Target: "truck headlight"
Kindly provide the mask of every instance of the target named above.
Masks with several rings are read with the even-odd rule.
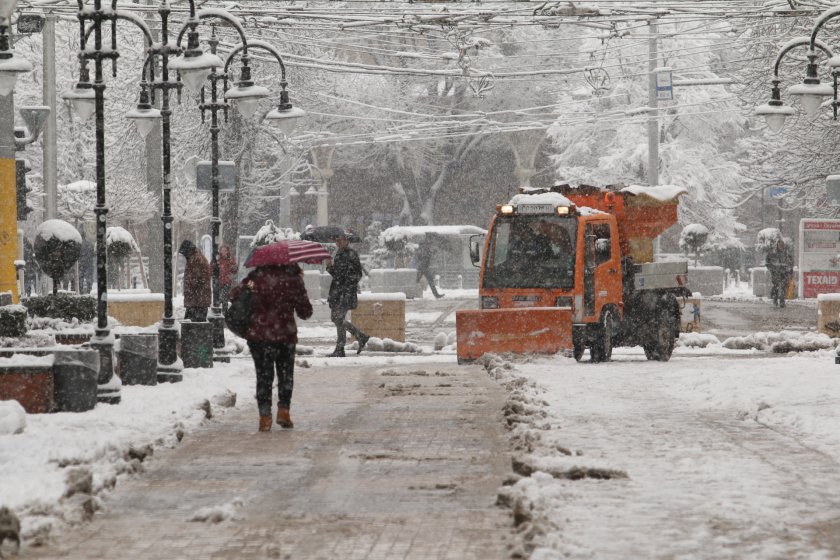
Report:
[[[498,297],[492,296],[482,296],[480,301],[481,309],[499,309],[499,302]]]

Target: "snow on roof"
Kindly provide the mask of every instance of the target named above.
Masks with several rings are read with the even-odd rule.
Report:
[[[106,245],[109,246],[114,243],[121,242],[126,243],[135,251],[140,251],[132,235],[125,229],[119,226],[112,226],[107,228],[106,233]]]
[[[426,233],[432,233],[444,236],[449,236],[469,234],[486,234],[486,230],[477,226],[469,225],[429,225],[425,226],[393,226],[386,229],[379,235],[386,241],[392,241],[412,239],[418,239],[424,237]]]
[[[561,194],[556,192],[541,192],[543,193],[530,194],[526,193],[514,195],[508,203],[512,205],[527,204],[549,204],[556,207],[561,206],[569,207],[574,204],[568,198]]]
[[[675,199],[680,195],[688,192],[686,188],[674,185],[645,186],[639,185],[631,185],[621,189],[621,192],[626,192],[638,196],[646,196],[661,202],[667,202]]]
[[[51,219],[43,222],[36,228],[35,236],[47,241],[53,238],[57,238],[61,241],[75,241],[81,244],[82,240],[80,233],[70,224],[60,219]]]

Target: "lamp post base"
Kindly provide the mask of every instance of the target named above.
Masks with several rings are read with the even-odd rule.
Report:
[[[99,352],[99,371],[97,381],[97,402],[109,404],[119,404],[121,401],[121,388],[122,384],[120,378],[114,374],[114,363],[113,340],[109,332],[108,334],[97,332],[95,336],[91,339],[90,348]]]
[[[208,315],[208,320],[211,324],[212,328],[212,337],[213,349],[218,350],[225,348],[225,341],[224,328],[225,322],[224,317],[221,313],[221,309],[213,307]]]
[[[183,371],[183,364],[177,354],[177,347],[179,335],[178,330],[173,324],[170,326],[163,326],[168,322],[165,318],[158,330],[159,344],[159,349],[157,371],[157,383],[168,383],[179,382],[183,380],[182,369]]]

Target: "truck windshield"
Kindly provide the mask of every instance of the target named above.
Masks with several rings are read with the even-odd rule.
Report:
[[[576,218],[547,215],[516,215],[498,217],[492,230],[486,267],[483,282],[485,288],[572,288],[574,284],[575,247],[577,223]]]

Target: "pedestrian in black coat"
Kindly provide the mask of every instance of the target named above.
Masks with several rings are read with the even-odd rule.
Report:
[[[788,283],[793,271],[793,258],[782,239],[780,238],[773,249],[768,252],[766,260],[766,267],[770,273],[772,285],[771,292],[771,297],[773,300],[774,306],[785,307],[785,301]]]
[[[419,243],[416,255],[416,261],[417,275],[416,282],[420,282],[421,278],[425,277],[434,297],[438,299],[444,297],[444,294],[438,292],[435,283],[435,275],[431,268],[431,261],[433,254],[433,241],[431,235],[427,233],[424,239]]]
[[[370,338],[345,318],[347,312],[357,307],[357,297],[358,285],[363,275],[362,268],[358,253],[349,247],[349,242],[346,236],[341,235],[335,240],[338,250],[332,260],[327,266],[327,272],[333,277],[329,292],[328,301],[331,311],[331,319],[337,329],[337,341],[335,350],[327,356],[332,357],[345,357],[344,347],[346,343],[346,332],[350,332],[359,342],[357,353],[360,353]]]

